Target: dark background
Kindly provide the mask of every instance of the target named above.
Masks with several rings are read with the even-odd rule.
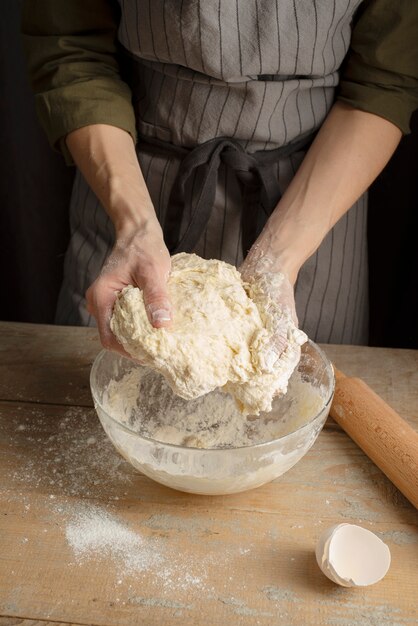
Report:
[[[0,319],[42,323],[52,323],[62,272],[63,260],[69,236],[68,209],[74,170],[65,166],[62,158],[50,149],[35,116],[33,98],[27,78],[19,34],[21,1],[3,0],[0,24],[0,276],[1,285]],[[391,161],[371,188],[369,207],[370,320],[370,345],[411,348],[418,348],[418,115],[416,111],[412,123],[413,133],[404,138]]]

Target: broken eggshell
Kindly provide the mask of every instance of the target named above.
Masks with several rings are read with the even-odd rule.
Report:
[[[327,529],[321,534],[316,547],[316,560],[323,573],[331,580],[340,585],[348,587],[367,586],[375,583],[382,579],[389,569],[391,558],[388,546],[372,532],[357,525],[342,523]]]

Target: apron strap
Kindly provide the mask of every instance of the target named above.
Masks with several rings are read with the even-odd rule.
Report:
[[[189,149],[152,137],[140,134],[138,139],[139,149],[152,154],[170,155],[174,154],[181,159],[177,176],[171,191],[165,217],[164,230],[165,241],[171,254],[182,251],[192,252],[207,227],[215,199],[220,165],[223,164],[234,172],[240,185],[243,200],[241,222],[243,252],[245,256],[279,201],[281,197],[278,169],[279,160],[295,152],[307,149],[312,142],[316,132],[304,135],[296,141],[285,146],[272,150],[247,153],[237,140],[227,137],[217,137]],[[142,94],[140,81],[142,60],[119,44],[118,52],[123,58],[121,65],[122,76],[131,87],[134,94]],[[183,218],[185,214],[191,217],[182,234]]]
[[[145,151],[164,154],[173,153],[182,156],[178,173],[170,194],[164,226],[165,241],[171,254],[179,252],[192,252],[206,228],[209,221],[215,198],[218,179],[219,168],[222,163],[234,172],[240,184],[243,199],[242,222],[242,242],[244,257],[259,234],[281,197],[277,168],[280,159],[298,151],[306,150],[313,140],[315,132],[285,146],[274,150],[247,153],[238,141],[225,137],[215,138],[198,145],[191,150],[154,138],[141,136],[139,140],[140,147]],[[191,216],[184,233],[180,234],[184,212]],[[193,205],[194,191],[196,189],[197,201]]]

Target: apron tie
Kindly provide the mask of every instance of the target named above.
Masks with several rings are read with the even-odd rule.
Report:
[[[192,252],[207,227],[215,199],[219,170],[221,163],[232,170],[240,183],[243,201],[242,215],[241,219],[243,252],[245,256],[279,201],[281,197],[277,168],[279,159],[306,148],[312,143],[314,133],[278,149],[248,153],[237,140],[225,137],[215,138],[189,149],[143,135],[139,138],[141,149],[151,152],[173,153],[183,156],[169,199],[165,220],[164,231],[166,244],[171,254],[179,252]],[[191,217],[182,235],[181,229],[184,212]],[[196,202],[192,207],[193,197],[198,197]],[[192,193],[192,189],[196,189],[196,196]]]
[[[303,136],[294,142],[276,149],[247,153],[240,141],[227,137],[216,137],[191,148],[180,146],[143,134],[139,134],[138,141],[141,151],[160,154],[166,157],[171,154],[181,157],[180,166],[170,194],[163,227],[166,245],[172,255],[181,251],[192,252],[206,229],[215,200],[219,170],[221,163],[233,171],[240,185],[243,200],[241,219],[242,245],[244,257],[258,236],[281,197],[278,170],[279,160],[295,152],[307,149],[312,142],[316,132],[312,132]],[[130,86],[138,102],[143,96],[143,85],[141,85],[141,74],[142,60],[121,45],[119,49],[124,61],[121,65],[122,76]],[[190,220],[182,234],[183,215],[190,215]]]

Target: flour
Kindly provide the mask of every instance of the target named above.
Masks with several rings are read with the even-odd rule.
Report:
[[[248,446],[273,440],[292,432],[309,420],[323,408],[324,399],[319,389],[304,381],[299,372],[295,372],[290,380],[288,393],[274,401],[272,413],[262,414],[258,417],[243,416],[232,397],[220,391],[214,391],[198,399],[187,401],[174,394],[167,382],[161,375],[149,369],[134,366],[119,380],[111,380],[103,397],[103,408],[114,418],[141,435],[161,442],[197,448],[227,448]]]
[[[163,535],[153,524],[153,518],[136,520],[130,525],[114,511],[98,505],[85,502],[55,507],[54,511],[61,519],[66,518],[65,527],[65,536],[75,558],[73,565],[82,566],[93,562],[106,564],[109,577],[114,567],[115,588],[123,585],[126,589],[129,582],[133,583],[134,588],[140,590],[143,581],[148,588],[151,580],[163,597],[158,601],[163,603],[173,601],[164,595],[183,591],[198,590],[213,594],[214,588],[208,582],[209,574],[213,577],[213,571],[219,572],[219,568],[228,570],[235,559],[250,558],[251,548],[238,545],[223,545],[222,555],[214,551],[210,542],[203,548],[202,539],[220,534],[207,530],[214,525],[214,521],[207,518],[182,518],[161,514],[157,516],[165,529]],[[188,529],[188,541],[180,553],[178,547],[178,532],[184,532]],[[152,603],[154,599],[142,600],[130,593],[130,604]],[[245,581],[240,585],[245,589]],[[129,583],[129,589],[133,588]]]
[[[9,478],[13,485],[37,489],[47,494],[56,489],[61,496],[104,497],[108,500],[116,500],[125,493],[135,475],[130,465],[117,453],[106,435],[100,427],[93,409],[81,407],[70,407],[59,412],[53,420],[46,419],[45,412],[31,405],[23,405],[18,412],[19,423],[10,437],[15,450],[16,462],[9,470]],[[30,447],[32,454],[26,454],[25,450]],[[113,481],[108,481],[111,474]]]
[[[163,560],[157,549],[154,542],[145,540],[137,533],[131,530],[121,521],[116,517],[100,507],[84,505],[80,507],[66,526],[66,539],[73,550],[79,563],[92,556],[113,560],[118,564],[121,571],[125,574],[135,573],[156,566]]]

